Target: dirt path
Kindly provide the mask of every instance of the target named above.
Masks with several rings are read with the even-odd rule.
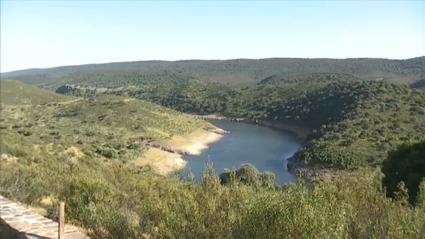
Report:
[[[58,223],[44,217],[17,203],[15,203],[0,195],[0,237],[6,239],[7,237],[14,238],[35,238],[40,239],[57,238],[58,232]],[[65,239],[89,239],[89,237],[66,226],[65,229]]]

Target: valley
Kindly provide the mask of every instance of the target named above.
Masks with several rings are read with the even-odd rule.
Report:
[[[243,236],[250,238],[281,238],[290,235],[302,239],[314,234],[321,238],[356,238],[360,235],[370,238],[421,238],[425,223],[425,186],[420,164],[414,168],[396,166],[401,157],[409,157],[409,163],[419,162],[425,131],[425,92],[421,90],[425,69],[425,56],[406,60],[366,59],[293,59],[231,60],[225,61],[129,62],[36,69],[2,73],[1,86],[1,160],[0,195],[37,208],[46,217],[56,219],[55,205],[60,201],[66,201],[68,222],[83,229],[93,238],[139,238],[146,233],[154,238],[231,238]],[[393,176],[398,167],[408,176]],[[305,179],[314,184],[314,189],[304,184]],[[376,229],[375,224],[386,225],[384,229]],[[396,150],[405,150],[402,156]]]

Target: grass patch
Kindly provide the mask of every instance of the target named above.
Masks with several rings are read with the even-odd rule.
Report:
[[[20,81],[5,79],[1,79],[1,105],[20,105],[39,104],[57,102],[69,101],[74,99],[74,97],[57,94],[53,92],[45,90],[19,82]]]

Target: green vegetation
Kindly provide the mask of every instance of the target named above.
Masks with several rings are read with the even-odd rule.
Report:
[[[65,157],[44,154],[32,156],[21,156],[16,163],[1,163],[0,194],[36,206],[44,207],[49,217],[56,218],[56,205],[59,200],[65,200],[67,221],[85,228],[92,238],[141,238],[144,233],[154,238],[246,238],[285,238],[290,236],[294,238],[421,238],[425,229],[425,211],[423,207],[410,207],[405,205],[403,201],[394,201],[385,197],[385,193],[379,189],[379,183],[369,175],[360,175],[356,178],[348,178],[335,182],[316,183],[314,191],[302,186],[289,185],[281,188],[270,188],[254,187],[233,181],[226,187],[221,185],[218,175],[208,166],[199,184],[174,178],[167,179],[154,174],[147,169],[139,170],[115,161],[102,162],[89,158],[74,163]],[[49,200],[52,204],[42,203]]]
[[[176,109],[180,111],[189,112],[200,114],[208,114],[217,113],[232,117],[249,117],[264,118],[267,113],[269,108],[273,108],[283,104],[288,99],[321,87],[327,83],[310,84],[302,85],[302,87],[296,87],[293,85],[283,85],[240,86],[207,82],[195,82],[191,83],[168,86],[129,86],[112,89],[104,89],[100,90],[94,87],[78,86],[69,86],[67,93],[83,97],[101,94],[112,94],[146,100],[160,104],[164,106]]]
[[[40,89],[36,87],[32,86],[13,80],[5,79],[1,79],[1,90],[0,101],[2,105],[18,105],[39,104],[51,102],[60,102],[69,100],[73,100],[73,97],[56,94],[50,91]]]
[[[333,60],[329,59],[280,59],[212,61],[151,62],[116,63],[33,70],[4,74],[41,87],[52,88],[61,85],[72,84],[60,88],[60,92],[83,98],[74,98],[50,93],[44,98],[40,97],[42,90],[31,88],[23,99],[43,99],[22,101],[9,87],[15,87],[16,82],[4,88],[7,101],[2,107],[1,126],[0,194],[45,210],[47,217],[56,218],[57,201],[66,201],[67,221],[86,229],[92,238],[232,238],[422,238],[425,232],[425,187],[423,170],[424,141],[415,141],[425,135],[425,92],[410,88],[406,83],[417,82],[423,75],[425,57],[406,60],[360,59]],[[340,169],[357,169],[341,175],[336,181],[316,181],[313,188],[302,185],[275,186],[273,174],[259,171],[250,164],[236,170],[229,170],[219,175],[208,164],[199,184],[195,183],[192,173],[185,178],[178,174],[172,178],[160,176],[149,167],[137,167],[129,162],[144,155],[149,146],[140,144],[143,140],[163,142],[177,135],[190,134],[200,129],[211,130],[212,124],[177,111],[196,114],[209,114],[256,119],[274,123],[289,123],[311,129],[311,133],[295,158],[309,165]],[[244,85],[221,84],[209,80],[236,83],[252,83]],[[383,163],[383,178],[378,168]]]
[[[356,76],[351,74],[333,73],[306,73],[304,74],[296,74],[280,75],[276,75],[270,76],[264,79],[257,83],[258,85],[271,84],[297,84],[316,83],[320,82],[339,81],[351,81],[362,80],[362,78]]]
[[[365,58],[357,59],[304,59],[282,58],[273,58],[256,60],[242,59],[220,61],[218,60],[191,60],[168,62],[170,61],[153,61],[125,62],[101,64],[96,64],[76,66],[66,66],[44,69],[33,69],[11,72],[2,74],[2,77],[8,77],[20,80],[29,84],[50,84],[58,81],[64,84],[80,84],[77,82],[73,82],[72,74],[77,72],[76,78],[83,79],[84,75],[91,76],[98,70],[100,75],[90,79],[98,78],[108,70],[119,71],[128,73],[128,77],[117,77],[126,82],[134,75],[138,75],[140,71],[161,72],[167,71],[173,74],[180,73],[192,75],[202,79],[225,83],[254,83],[273,75],[290,75],[308,73],[317,73],[348,74],[368,80],[381,80],[409,84],[419,80],[419,76],[425,72],[425,56],[404,60],[372,59]],[[101,80],[95,84],[103,88]],[[118,83],[115,87],[122,84]]]
[[[275,175],[270,172],[260,172],[256,169],[254,165],[247,164],[242,166],[237,170],[233,169],[231,170],[227,170],[219,176],[220,180],[223,185],[227,185],[233,183],[235,180],[239,183],[251,186],[260,187],[276,187],[275,182],[274,184],[275,179]]]
[[[141,156],[146,149],[137,143],[140,140],[147,139],[154,141],[170,139],[175,135],[192,133],[201,128],[210,129],[214,127],[205,121],[147,102],[131,100],[115,96],[102,96],[97,98],[76,100],[62,103],[51,103],[38,105],[8,106],[3,108],[1,119],[2,150],[0,153],[10,154],[16,157],[35,155],[35,151],[42,154],[49,153],[66,158],[72,161],[78,161],[80,157],[90,161],[95,158],[127,162]]]
[[[425,135],[425,92],[411,89],[406,85],[391,83],[383,81],[357,81],[334,79],[317,83],[283,84],[269,84],[254,86],[233,86],[225,84],[202,82],[187,83],[174,86],[131,86],[97,91],[92,88],[74,86],[69,88],[69,93],[79,96],[86,96],[108,94],[121,95],[151,101],[184,112],[199,114],[218,114],[230,117],[245,117],[270,121],[290,123],[312,129],[311,133],[306,143],[297,155],[306,163],[314,164],[318,163],[333,167],[350,169],[362,166],[380,164],[385,158],[389,151],[408,138],[418,138]]]
[[[386,176],[383,180],[383,186],[386,187],[388,195],[392,197],[396,197],[400,195],[399,188],[404,188],[404,185],[407,189],[405,197],[407,195],[411,203],[417,203],[425,200],[425,183],[423,187],[422,195],[419,195],[419,201],[418,198],[420,184],[425,178],[425,139],[420,141],[416,140],[410,140],[402,144],[395,150],[390,152],[389,157],[383,162],[382,171]]]
[[[132,70],[109,69],[105,70],[97,70],[77,72],[59,78],[51,82],[47,81],[40,86],[47,89],[53,90],[64,84],[79,84],[89,86],[112,88],[131,85],[172,85],[200,81],[195,75],[164,71],[148,71]],[[23,76],[23,78],[28,79],[32,76]]]

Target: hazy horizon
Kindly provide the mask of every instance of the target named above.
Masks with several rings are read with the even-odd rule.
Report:
[[[106,2],[97,1],[91,2],[23,2],[1,1],[1,62],[0,71],[4,73],[18,70],[48,68],[74,65],[101,64],[120,62],[151,61],[224,60],[282,58],[337,59],[360,58],[406,59],[425,56],[425,1],[409,1],[337,2],[327,1],[307,2],[275,1],[239,2]]]

